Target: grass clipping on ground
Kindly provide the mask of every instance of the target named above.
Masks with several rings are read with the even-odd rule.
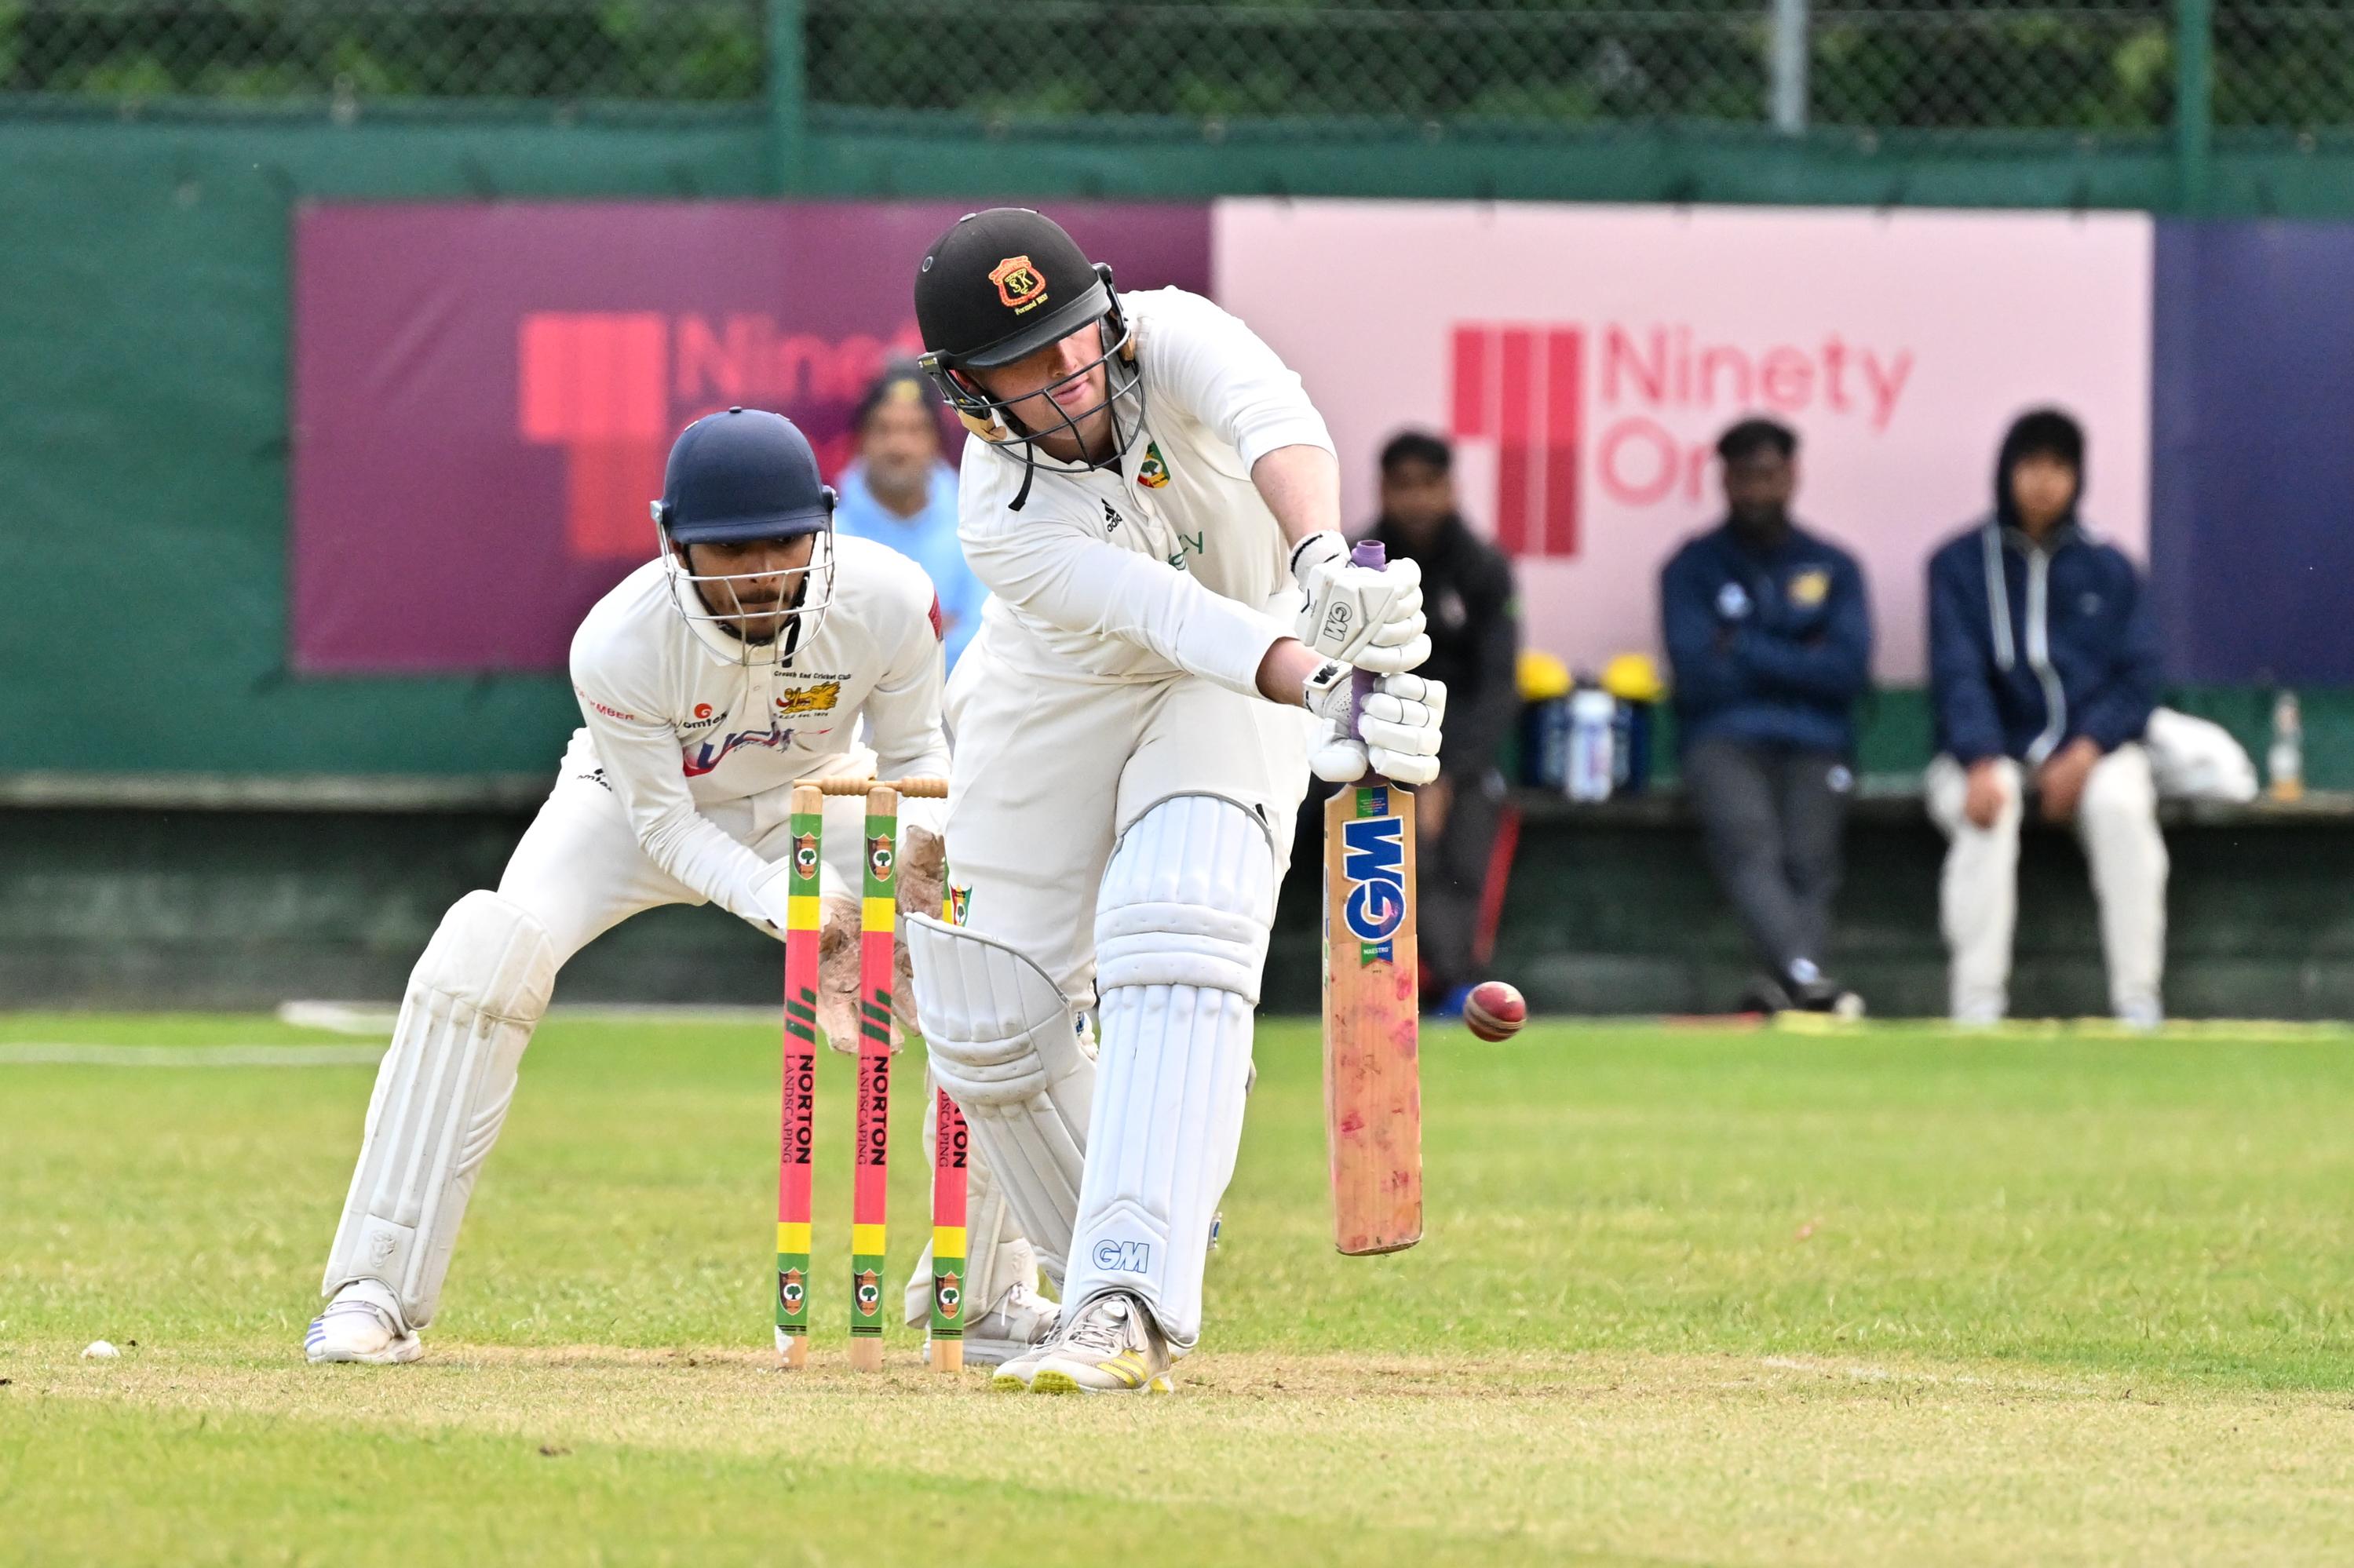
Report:
[[[2327,1561],[2354,1551],[2354,1395],[2338,1307],[2348,1298],[2350,1072],[2341,1044],[2312,1041],[2021,1042],[1534,1028],[1506,1048],[1434,1031],[1428,1048],[1430,1240],[1394,1259],[1341,1260],[1330,1253],[1312,1031],[1267,1027],[1246,1142],[1209,1283],[1210,1338],[1170,1399],[1033,1400],[924,1372],[906,1331],[879,1379],[840,1370],[846,1264],[847,1075],[832,1061],[820,1096],[818,1366],[783,1374],[764,1347],[776,1042],[761,1029],[561,1023],[546,1030],[476,1201],[427,1361],[410,1368],[305,1368],[298,1347],[366,1106],[367,1070],[8,1068],[0,1091],[17,1110],[0,1162],[0,1561],[845,1563]],[[9,1021],[0,1038],[249,1042],[280,1036],[254,1021]],[[895,1106],[894,1268],[902,1278],[924,1236],[917,1094]],[[77,1359],[100,1336],[125,1347],[117,1362]]]

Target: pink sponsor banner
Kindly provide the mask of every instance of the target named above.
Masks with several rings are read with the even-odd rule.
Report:
[[[922,253],[971,203],[419,204],[308,207],[295,220],[290,626],[293,667],[307,673],[559,669],[587,607],[656,547],[648,511],[676,430],[701,414],[737,403],[783,411],[811,435],[830,476],[847,460],[854,404],[889,359],[917,352],[911,290]],[[1200,205],[1057,204],[1054,214],[1129,287],[1207,287],[1209,213]]]
[[[1994,451],[2008,419],[2031,404],[2056,401],[2082,416],[2090,432],[2088,516],[2098,531],[2144,558],[2147,536],[2152,229],[2146,217],[1417,203],[1228,201],[1216,205],[1213,231],[1215,292],[1300,371],[1337,437],[1349,516],[1371,521],[1379,445],[1401,427],[1418,426],[1456,439],[1463,510],[1517,558],[1530,643],[1591,668],[1622,650],[1659,651],[1657,571],[1680,541],[1722,515],[1712,444],[1722,429],[1749,412],[1785,419],[1802,438],[1799,517],[1858,554],[1870,581],[1878,633],[1875,673],[1894,683],[1923,679],[1925,559],[1939,541],[1990,507]]]

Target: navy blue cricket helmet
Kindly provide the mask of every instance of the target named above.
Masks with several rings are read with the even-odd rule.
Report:
[[[737,407],[695,420],[677,439],[667,460],[663,497],[652,504],[652,514],[666,541],[676,546],[789,537],[829,528],[836,493],[822,482],[812,445],[790,420],[774,412]]]

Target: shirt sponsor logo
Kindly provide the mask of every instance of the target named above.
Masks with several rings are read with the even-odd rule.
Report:
[[[576,694],[584,705],[608,716],[628,722],[640,722],[634,714],[608,705],[590,697],[576,688]]]
[[[774,700],[775,710],[780,715],[796,715],[829,712],[836,707],[841,693],[841,682],[830,681],[815,686],[793,689],[778,694]]]
[[[714,771],[732,751],[741,747],[757,746],[782,751],[790,746],[795,731],[772,722],[768,731],[741,731],[705,739],[699,746],[683,751],[683,773],[689,778],[702,777]]]
[[[1158,449],[1157,441],[1149,441],[1147,450],[1138,469],[1137,482],[1141,487],[1156,490],[1166,486],[1171,479],[1168,467]]]

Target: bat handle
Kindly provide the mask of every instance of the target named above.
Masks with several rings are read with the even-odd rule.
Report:
[[[1381,570],[1386,567],[1386,550],[1384,545],[1375,539],[1364,539],[1356,543],[1352,551],[1352,565]],[[1352,680],[1352,701],[1351,714],[1352,728],[1378,679],[1373,673],[1360,669],[1354,672]],[[1366,781],[1375,783],[1387,782],[1375,775],[1369,774]]]

